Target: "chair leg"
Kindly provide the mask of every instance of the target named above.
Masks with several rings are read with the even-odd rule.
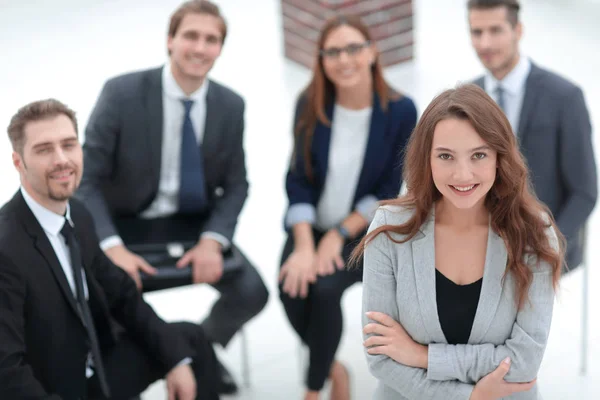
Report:
[[[243,383],[245,387],[250,387],[250,371],[249,350],[249,346],[246,332],[243,328],[240,333],[241,333],[242,347],[242,367]]]
[[[589,307],[588,301],[589,289],[589,271],[587,259],[587,225],[583,232],[583,263],[582,267],[583,269],[582,306],[581,325],[581,360],[580,373],[583,377],[587,374],[588,354],[588,329]]]

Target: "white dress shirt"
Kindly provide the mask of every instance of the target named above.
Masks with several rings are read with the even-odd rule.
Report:
[[[169,216],[177,213],[180,181],[181,151],[182,130],[185,113],[185,109],[182,103],[183,98],[195,101],[190,112],[190,116],[198,144],[202,143],[204,135],[206,116],[206,95],[208,90],[209,82],[206,78],[201,87],[188,96],[181,89],[173,76],[169,62],[164,67],[162,73],[163,128],[162,133],[161,165],[158,191],[156,197],[149,207],[141,213],[139,217],[149,219]],[[231,245],[226,237],[215,232],[204,232],[201,237],[207,237],[218,241],[225,249]],[[121,238],[115,235],[102,240],[99,246],[104,250],[114,246],[123,244]]]
[[[486,71],[484,79],[484,87],[489,96],[498,102],[497,88],[500,84],[504,91],[504,111],[512,127],[514,133],[518,136],[518,129],[525,91],[525,84],[531,69],[531,63],[529,59],[521,54],[519,61],[515,67],[499,82],[489,71]]]
[[[327,172],[324,189],[317,206],[316,226],[322,230],[329,230],[342,222],[348,215],[352,209],[356,189],[362,168],[369,135],[372,107],[356,110],[351,110],[336,104],[333,113]]]

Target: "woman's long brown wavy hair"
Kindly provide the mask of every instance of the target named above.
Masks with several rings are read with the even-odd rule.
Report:
[[[477,85],[467,84],[444,92],[433,100],[426,109],[411,136],[405,155],[404,180],[407,186],[407,193],[399,198],[385,201],[381,204],[399,206],[415,211],[409,221],[400,226],[386,225],[377,228],[364,237],[353,253],[352,259],[357,261],[362,255],[365,247],[376,235],[383,233],[396,243],[405,242],[413,238],[427,219],[436,201],[442,196],[435,186],[433,181],[430,161],[435,127],[440,121],[450,118],[467,120],[490,147],[497,151],[497,177],[485,200],[485,205],[491,216],[491,227],[505,242],[508,255],[506,273],[511,272],[515,278],[517,294],[515,299],[520,310],[527,298],[527,294],[533,278],[532,270],[526,263],[526,256],[534,256],[549,263],[552,269],[554,289],[557,287],[564,261],[564,238],[559,231],[547,207],[542,204],[533,193],[530,183],[528,170],[520,152],[510,124],[503,112],[491,98]],[[553,227],[558,238],[558,251],[554,248],[547,235],[548,227]],[[401,241],[392,239],[391,232],[405,236]]]
[[[373,39],[366,25],[361,21],[359,17],[350,15],[346,16],[341,15],[332,17],[326,21],[321,31],[317,47],[316,60],[313,70],[312,79],[300,97],[304,100],[301,113],[294,129],[297,144],[302,142],[302,149],[296,148],[294,154],[301,150],[304,158],[305,172],[309,180],[313,182],[313,175],[311,159],[311,153],[312,139],[317,120],[328,127],[332,124],[326,114],[326,108],[333,100],[335,96],[335,86],[327,77],[324,70],[321,52],[330,33],[335,29],[342,26],[348,26],[357,30],[373,45]],[[371,68],[374,90],[378,95],[382,109],[386,110],[390,99],[398,98],[398,94],[390,88],[383,76],[382,66],[377,56]],[[303,140],[298,140],[301,135]]]

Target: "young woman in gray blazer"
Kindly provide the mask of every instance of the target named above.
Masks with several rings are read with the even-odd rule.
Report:
[[[536,380],[549,334],[555,293],[563,261],[563,239],[551,215],[532,193],[527,169],[508,121],[497,104],[475,85],[465,85],[442,93],[428,106],[411,137],[406,154],[404,175],[408,190],[406,195],[386,202],[379,208],[366,236],[355,252],[356,258],[364,248],[363,300],[365,348],[370,371],[379,380],[374,399],[451,400],[541,399]]]

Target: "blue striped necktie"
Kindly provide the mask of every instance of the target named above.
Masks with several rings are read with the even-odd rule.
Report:
[[[179,197],[179,206],[178,211],[181,213],[196,213],[202,211],[206,206],[206,196],[204,168],[201,149],[198,143],[190,115],[194,100],[182,100],[185,110],[185,114],[182,129],[181,152],[180,180]]]

